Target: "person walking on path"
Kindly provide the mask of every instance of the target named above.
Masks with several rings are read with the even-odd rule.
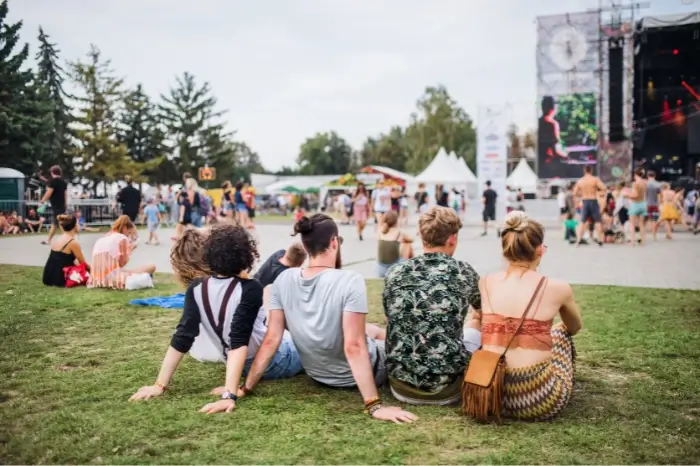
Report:
[[[62,178],[62,169],[56,165],[50,168],[51,179],[48,181],[47,190],[41,201],[42,205],[48,201],[50,204],[52,212],[52,221],[47,240],[41,242],[45,245],[50,245],[59,224],[58,217],[66,212],[68,200],[68,195],[67,184]]]

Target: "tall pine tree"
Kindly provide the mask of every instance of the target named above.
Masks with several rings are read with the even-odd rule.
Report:
[[[177,78],[177,86],[172,88],[167,96],[162,96],[161,110],[163,121],[167,129],[168,136],[175,144],[172,153],[172,162],[178,173],[191,172],[206,164],[216,165],[221,160],[230,160],[234,155],[230,153],[232,148],[230,141],[231,133],[225,131],[225,125],[219,120],[225,112],[216,109],[217,99],[212,95],[210,86],[207,82],[199,86],[192,74],[185,72],[182,77]]]
[[[93,44],[88,55],[88,60],[84,62],[78,61],[70,64],[70,74],[81,94],[76,97],[77,102],[76,128],[75,132],[78,143],[74,151],[74,160],[77,173],[85,187],[93,189],[101,182],[111,182],[119,180],[127,175],[138,181],[143,180],[142,173],[153,167],[148,163],[139,163],[130,157],[125,146],[117,137],[116,130],[119,123],[117,111],[123,97],[123,81],[113,75],[109,60],[103,60],[99,50]]]
[[[22,25],[22,21],[12,24],[6,23],[9,7],[8,1],[1,1],[0,6],[0,159],[3,165],[20,170],[26,175],[33,173],[42,160],[46,159],[46,149],[42,144],[52,124],[50,112],[31,71],[22,68],[29,54],[28,44],[24,44],[19,50],[14,50],[19,44],[19,32]]]
[[[144,174],[149,181],[166,182],[172,179],[178,179],[177,174],[168,174],[167,165],[163,165],[167,148],[164,143],[165,133],[160,124],[154,106],[140,84],[134,90],[129,92],[124,100],[124,108],[121,115],[120,122],[119,139],[126,147],[129,155],[133,161],[142,164],[147,162],[151,165],[158,165]]]
[[[63,89],[64,71],[58,62],[60,52],[40,27],[38,39],[39,43],[39,50],[36,55],[37,65],[37,82],[41,89],[42,95],[47,101],[51,108],[53,123],[52,131],[48,133],[44,144],[47,151],[47,158],[52,165],[57,164],[62,167],[64,174],[72,179],[73,165],[70,157],[71,143],[71,135],[69,127],[72,118],[69,106],[65,103],[69,96]]]

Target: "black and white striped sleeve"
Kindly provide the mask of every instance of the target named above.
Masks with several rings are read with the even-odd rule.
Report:
[[[197,280],[189,285],[185,294],[185,300],[184,307],[181,318],[171,339],[171,347],[182,353],[187,353],[191,348],[195,339],[199,333],[201,319],[198,305],[194,296],[194,289],[201,284],[201,280]]]
[[[240,284],[242,288],[241,293],[241,300],[237,307],[231,323],[230,334],[230,349],[233,350],[248,345],[258,314],[263,303],[263,289],[261,284],[256,280],[242,280]]]

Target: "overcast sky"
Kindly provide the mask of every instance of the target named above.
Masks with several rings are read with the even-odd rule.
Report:
[[[140,82],[152,97],[167,91],[177,75],[188,70],[200,80],[210,82],[222,108],[228,109],[228,125],[260,155],[265,166],[272,169],[294,164],[301,142],[317,132],[335,130],[357,149],[366,137],[389,129],[392,124],[406,125],[418,97],[427,85],[443,84],[474,119],[478,105],[512,105],[513,120],[522,128],[534,127],[536,117],[535,16],[597,8],[598,0],[201,0],[10,0],[10,21],[23,19],[22,39],[30,43],[32,56],[36,51],[36,38],[39,25],[58,45],[65,60],[82,59],[92,43],[98,46],[130,87]],[[654,0],[644,15],[700,10],[700,0],[693,5],[682,5],[680,0]]]

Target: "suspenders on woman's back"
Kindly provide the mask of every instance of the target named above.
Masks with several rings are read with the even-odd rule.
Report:
[[[223,330],[226,314],[226,310],[232,294],[239,281],[239,278],[233,278],[228,286],[226,290],[219,310],[218,323],[214,320],[214,318],[209,297],[208,285],[209,277],[202,282],[202,302],[207,319],[209,321],[210,325],[222,344],[224,355],[225,358],[229,346],[225,341],[223,334]]]

